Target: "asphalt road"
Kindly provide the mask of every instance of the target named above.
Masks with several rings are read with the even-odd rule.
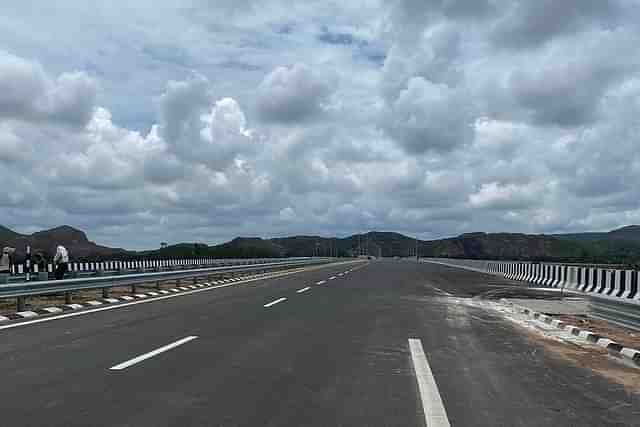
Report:
[[[332,266],[307,272],[148,303],[0,331],[0,426],[425,426],[424,393],[418,383],[408,339],[420,340],[451,426],[640,426],[638,402],[620,387],[584,369],[545,355],[545,351],[496,315],[461,303],[461,299],[506,284],[495,277],[433,264],[418,264],[406,261],[373,261],[368,264]],[[337,275],[351,268],[358,268],[347,275]]]

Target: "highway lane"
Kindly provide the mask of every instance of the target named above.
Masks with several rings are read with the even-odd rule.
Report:
[[[420,339],[449,419],[453,426],[634,425],[633,399],[618,386],[580,368],[552,358],[499,317],[462,303],[462,298],[508,283],[493,277],[442,266],[401,261],[377,261],[346,275],[339,275],[353,266],[333,266],[313,271],[116,310],[0,331],[0,375],[5,385],[0,392],[2,419],[12,425],[251,426],[346,426],[363,425],[405,426],[424,425],[424,415],[408,339]],[[120,370],[109,369],[189,337],[197,337]]]

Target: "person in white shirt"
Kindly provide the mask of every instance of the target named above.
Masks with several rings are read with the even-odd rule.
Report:
[[[0,284],[5,284],[8,282],[8,278],[11,272],[12,256],[16,249],[9,247],[4,247],[0,256]]]
[[[54,263],[56,267],[55,272],[55,279],[59,280],[64,278],[64,274],[68,271],[68,267],[69,257],[67,249],[63,245],[57,246],[56,253],[54,257]]]

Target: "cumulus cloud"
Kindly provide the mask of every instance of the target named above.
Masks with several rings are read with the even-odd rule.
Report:
[[[514,210],[523,209],[535,203],[534,196],[530,188],[525,187],[512,184],[502,185],[497,182],[490,182],[492,183],[482,184],[478,191],[469,195],[469,201],[472,206],[481,208]]]
[[[241,234],[272,235],[303,233],[346,234],[372,228],[402,231],[430,239],[470,231],[558,232],[605,228],[637,222],[640,170],[637,142],[640,108],[640,64],[637,58],[639,7],[630,1],[492,1],[414,0],[331,2],[246,1],[215,4],[199,1],[183,4],[136,2],[124,17],[118,7],[104,4],[99,12],[82,2],[70,2],[63,11],[55,1],[35,17],[26,2],[4,7],[0,30],[4,50],[0,55],[0,178],[9,190],[0,194],[0,222],[26,231],[67,222],[86,229],[95,240],[120,246],[149,247],[160,241],[218,241]],[[117,35],[108,30],[113,22],[120,23]]]
[[[166,140],[169,151],[177,157],[192,163],[200,163],[221,171],[231,164],[236,157],[245,154],[255,148],[259,139],[255,132],[247,128],[247,120],[237,101],[232,98],[224,98],[214,102],[209,92],[210,82],[204,76],[196,75],[185,81],[173,81],[168,84],[165,93],[161,96],[160,105],[161,122],[159,128],[162,137]]]
[[[88,122],[95,107],[97,86],[96,82],[83,72],[63,73],[56,79],[52,79],[45,73],[40,65],[4,52],[0,52],[0,110],[0,117],[29,120],[42,120],[73,125],[82,126]]]
[[[459,91],[442,84],[435,84],[421,77],[416,77],[409,80],[407,88],[401,91],[398,97],[391,105],[391,109],[386,128],[391,136],[397,139],[400,144],[411,154],[419,154],[429,151],[438,151],[443,152],[450,151],[461,145],[467,143],[471,135],[471,109],[470,100]]]
[[[331,84],[325,76],[320,76],[309,67],[303,64],[294,64],[296,65],[278,67],[266,76],[259,86],[257,100],[257,109],[262,118],[268,121],[287,123],[304,121],[322,113],[325,105],[333,89]]]

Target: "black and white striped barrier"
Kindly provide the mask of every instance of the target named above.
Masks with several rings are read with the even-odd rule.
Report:
[[[448,259],[438,258],[432,259],[428,258],[424,261],[432,261],[459,267],[477,269],[512,280],[526,282],[533,286],[560,288],[592,294],[640,302],[640,286],[639,272],[634,270],[625,270],[585,266],[509,261],[491,261]]]

